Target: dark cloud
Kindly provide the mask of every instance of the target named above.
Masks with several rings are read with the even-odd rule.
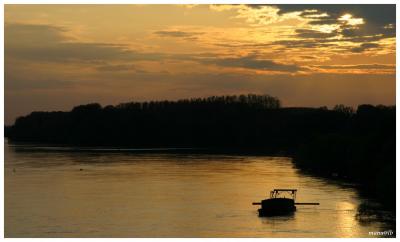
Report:
[[[279,9],[279,14],[289,13],[295,11],[303,11],[302,16],[311,20],[309,23],[313,25],[332,24],[340,24],[343,29],[342,34],[345,38],[343,39],[346,41],[358,42],[367,36],[379,39],[395,37],[396,11],[396,4],[360,4],[356,5],[352,4],[291,4],[289,5],[276,5]],[[355,18],[360,18],[364,19],[364,24],[360,25],[355,28],[350,26],[347,26],[345,22],[337,20],[344,14],[350,14]],[[326,12],[327,16],[314,17],[318,14],[321,14]],[[303,12],[306,10],[316,10],[313,12]],[[391,29],[387,27],[391,25]]]
[[[89,43],[73,42],[65,36],[67,30],[53,26],[42,25],[7,24],[5,30],[5,56],[24,60],[52,62],[76,62],[93,64],[98,71],[125,71],[134,70],[133,64],[120,64],[116,65],[107,63],[114,61],[125,61],[129,62],[140,61],[156,61],[171,60],[192,61],[204,64],[211,64],[228,67],[238,67],[250,69],[269,70],[287,72],[297,72],[300,68],[296,65],[278,63],[270,60],[264,60],[258,59],[254,56],[249,56],[237,58],[218,58],[218,54],[200,53],[190,55],[184,54],[148,53],[134,51],[127,48],[128,46],[104,43]],[[188,36],[180,32],[171,34],[175,36]],[[100,63],[101,65],[95,64]]]
[[[120,71],[136,71],[136,69],[134,65],[120,64],[122,65],[102,65],[95,68],[99,71],[109,72]]]
[[[314,30],[306,29],[296,29],[296,35],[301,38],[330,38],[335,36],[338,34],[335,32],[327,33]]]
[[[358,28],[344,28],[341,32],[342,35],[346,41],[356,42],[377,41],[381,39],[395,37],[396,33],[394,28],[388,28],[384,26],[379,26],[371,24],[367,24],[366,26],[362,26]]]
[[[300,40],[282,40],[273,42],[273,44],[277,45],[281,45],[285,47],[286,48],[310,48],[327,47],[335,45],[328,42],[330,42],[333,40],[323,39],[310,39],[308,40],[302,39]]]
[[[278,63],[274,61],[270,60],[258,59],[256,56],[250,55],[246,56],[237,58],[223,58],[203,59],[202,62],[208,64],[212,64],[225,67],[237,67],[249,69],[266,70],[271,71],[292,72],[296,72],[302,69],[298,65]]]
[[[272,5],[278,7],[280,15],[292,12],[301,12],[301,16],[310,20],[309,24],[314,25],[326,25],[337,24],[341,26],[341,33],[339,30],[336,34],[342,37],[341,41],[358,42],[367,42],[376,41],[387,38],[392,38],[396,36],[396,4],[282,4],[280,5]],[[337,20],[345,14],[350,14],[355,18],[362,18],[365,23],[357,26],[349,26],[346,22]],[[298,33],[299,37],[306,38],[313,38],[313,33]],[[250,7],[259,8],[265,5],[249,5]],[[354,49],[355,52],[359,51],[363,51],[362,47]],[[304,46],[309,46],[313,44],[308,43]],[[314,38],[321,38],[318,35]]]
[[[319,58],[315,56],[311,56],[303,55],[304,56],[299,56],[304,59],[311,60],[317,59]]]
[[[351,52],[358,53],[360,53],[366,50],[379,47],[379,44],[373,43],[364,43],[359,46],[360,47],[355,47],[351,49]]]
[[[396,19],[396,4],[283,4],[281,5],[276,5],[279,9],[279,14],[282,14],[297,11],[312,10],[316,10],[320,13],[326,13],[333,19],[337,19],[342,15],[348,13],[352,14],[354,17],[366,19],[368,23],[375,23],[384,26],[391,23],[395,25]]]
[[[6,77],[5,88],[7,90],[44,90],[65,89],[74,87],[76,83],[73,81],[58,79],[33,79],[28,77],[24,77],[20,79],[16,79],[11,77]]]
[[[323,69],[363,69],[361,70],[370,69],[391,69],[395,70],[395,65],[376,64],[361,64],[357,65],[319,65],[315,66],[315,67]]]
[[[242,43],[226,43],[218,42],[220,43],[215,43],[212,45],[216,46],[230,48],[245,48],[256,49],[269,47],[273,44],[269,43],[246,43],[248,42]]]
[[[5,45],[20,44],[24,44],[28,43],[31,45],[37,45],[50,44],[62,41],[66,39],[63,33],[65,33],[66,29],[62,27],[49,25],[43,25],[23,24],[11,23],[13,24],[5,23]]]
[[[197,36],[202,34],[204,33],[199,32],[195,32],[177,31],[157,31],[153,33],[155,34],[162,37],[167,37],[184,38],[188,38]]]
[[[379,47],[377,43],[371,43],[387,38],[392,38],[396,36],[395,29],[395,5],[354,5],[332,4],[292,4],[288,5],[274,5],[279,8],[279,14],[283,14],[296,11],[301,11],[302,16],[311,20],[309,23],[312,25],[333,24],[338,24],[341,28],[330,33],[325,33],[310,29],[297,29],[295,36],[301,39],[295,40],[280,40],[273,43],[282,45],[288,48],[312,48],[330,46],[335,46],[339,49],[346,49],[334,42],[348,42],[359,43],[359,47],[353,47],[345,48],[349,51],[355,53],[360,53],[366,50]],[[345,14],[350,14],[355,18],[362,18],[365,23],[355,26],[351,26],[346,22],[337,20]]]
[[[356,36],[357,35],[351,36],[346,35],[348,34],[343,34],[346,31],[342,31],[342,42],[343,41],[358,43],[372,42],[377,41],[378,41],[384,37],[382,35],[368,36],[369,35],[363,36],[360,35]]]
[[[124,61],[128,62],[141,61],[155,61],[172,60],[195,61],[199,58],[213,56],[208,53],[199,53],[191,55],[187,54],[171,54],[155,52],[141,52],[130,49],[125,45],[105,43],[87,43],[77,42],[66,36],[67,30],[56,26],[46,25],[8,24],[5,25],[5,56],[7,60],[9,58],[39,62],[76,62],[96,65],[101,64],[105,66],[100,66],[98,70],[105,71],[128,69],[133,66],[123,65],[108,66],[108,63],[115,61]]]
[[[6,48],[5,55],[28,60],[56,62],[75,61],[90,61],[101,60],[124,59],[137,58],[137,56],[132,55],[133,53],[125,50],[121,47],[107,44],[87,43],[53,43],[53,45],[34,46],[24,45],[19,46],[11,45],[12,46],[6,44]]]
[[[66,31],[64,28],[48,25],[5,24],[5,56],[27,60],[55,62],[78,61],[91,62],[96,61],[119,60],[145,60],[156,61],[167,56],[160,53],[143,53],[129,50],[127,46],[123,45],[104,43],[91,43],[73,42],[73,39],[66,37]]]
[[[318,18],[320,19],[315,19],[309,22],[309,24],[314,25],[330,25],[335,24],[337,23],[337,19],[329,18]]]
[[[295,29],[296,34],[295,36],[300,39],[292,40],[281,40],[273,42],[273,44],[283,45],[287,48],[312,48],[323,47],[336,46],[337,49],[344,49],[336,42],[348,42],[359,43],[360,45],[359,47],[351,48],[346,48],[352,52],[361,52],[367,49],[379,47],[379,45],[375,43],[372,43],[380,40],[384,38],[391,37],[391,34],[383,35],[384,34],[376,35],[370,35],[364,34],[362,30],[354,29],[344,29],[341,31],[334,31],[330,33],[326,33],[314,30],[308,29]],[[334,38],[339,36],[341,38]]]

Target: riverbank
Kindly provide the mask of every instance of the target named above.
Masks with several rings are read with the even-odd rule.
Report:
[[[301,145],[294,154],[294,164],[301,169],[309,170],[315,174],[336,179],[341,179],[356,182],[360,184],[363,192],[377,198],[387,209],[395,211],[396,203],[396,164],[395,129],[395,125],[391,125],[385,127],[381,126],[378,130],[371,130],[367,133],[354,131],[350,133],[340,133],[325,135],[320,135],[311,140],[307,143]]]

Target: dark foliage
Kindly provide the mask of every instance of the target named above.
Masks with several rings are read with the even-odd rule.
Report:
[[[297,150],[294,157],[297,165],[301,168],[305,168],[313,170],[326,175],[334,175],[341,178],[345,178],[362,183],[366,192],[375,196],[389,209],[395,209],[396,179],[396,171],[395,167],[396,153],[395,147],[396,137],[396,128],[395,107],[364,105],[360,105],[355,113],[346,109],[338,109],[348,116],[346,122],[342,123],[343,129],[333,132],[317,134],[307,141],[301,144]]]
[[[281,108],[279,99],[266,95],[226,96],[174,101],[134,102],[102,107],[98,104],[79,105],[69,112],[34,112],[27,116],[18,118],[14,125],[5,129],[5,133],[11,142],[17,141],[86,146],[124,146],[136,148],[178,147],[183,148],[204,148],[210,150],[222,150],[236,152],[252,151],[273,154],[282,153],[294,156],[294,163],[300,167],[313,170],[323,174],[334,174],[340,177],[347,177],[361,183],[389,206],[394,206],[395,198],[395,107],[360,105],[356,111],[340,104],[330,111],[326,108]]]

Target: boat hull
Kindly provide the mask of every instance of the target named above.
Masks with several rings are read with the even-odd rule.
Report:
[[[287,198],[272,198],[270,199],[266,199],[261,201],[261,208],[257,211],[259,212],[259,216],[263,217],[268,216],[274,216],[289,215],[296,211],[296,207],[293,199]]]

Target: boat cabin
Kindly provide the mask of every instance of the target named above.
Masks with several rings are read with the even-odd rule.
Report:
[[[270,198],[278,198],[283,196],[283,198],[287,198],[284,196],[287,195],[292,199],[295,200],[296,198],[297,189],[275,189],[270,192]]]
[[[256,202],[252,205],[261,205],[261,207],[258,211],[260,216],[266,216],[287,215],[292,213],[297,210],[295,205],[319,205],[319,203],[296,203],[295,201],[296,197],[297,189],[275,189],[270,192],[270,198],[262,200],[261,202]]]

